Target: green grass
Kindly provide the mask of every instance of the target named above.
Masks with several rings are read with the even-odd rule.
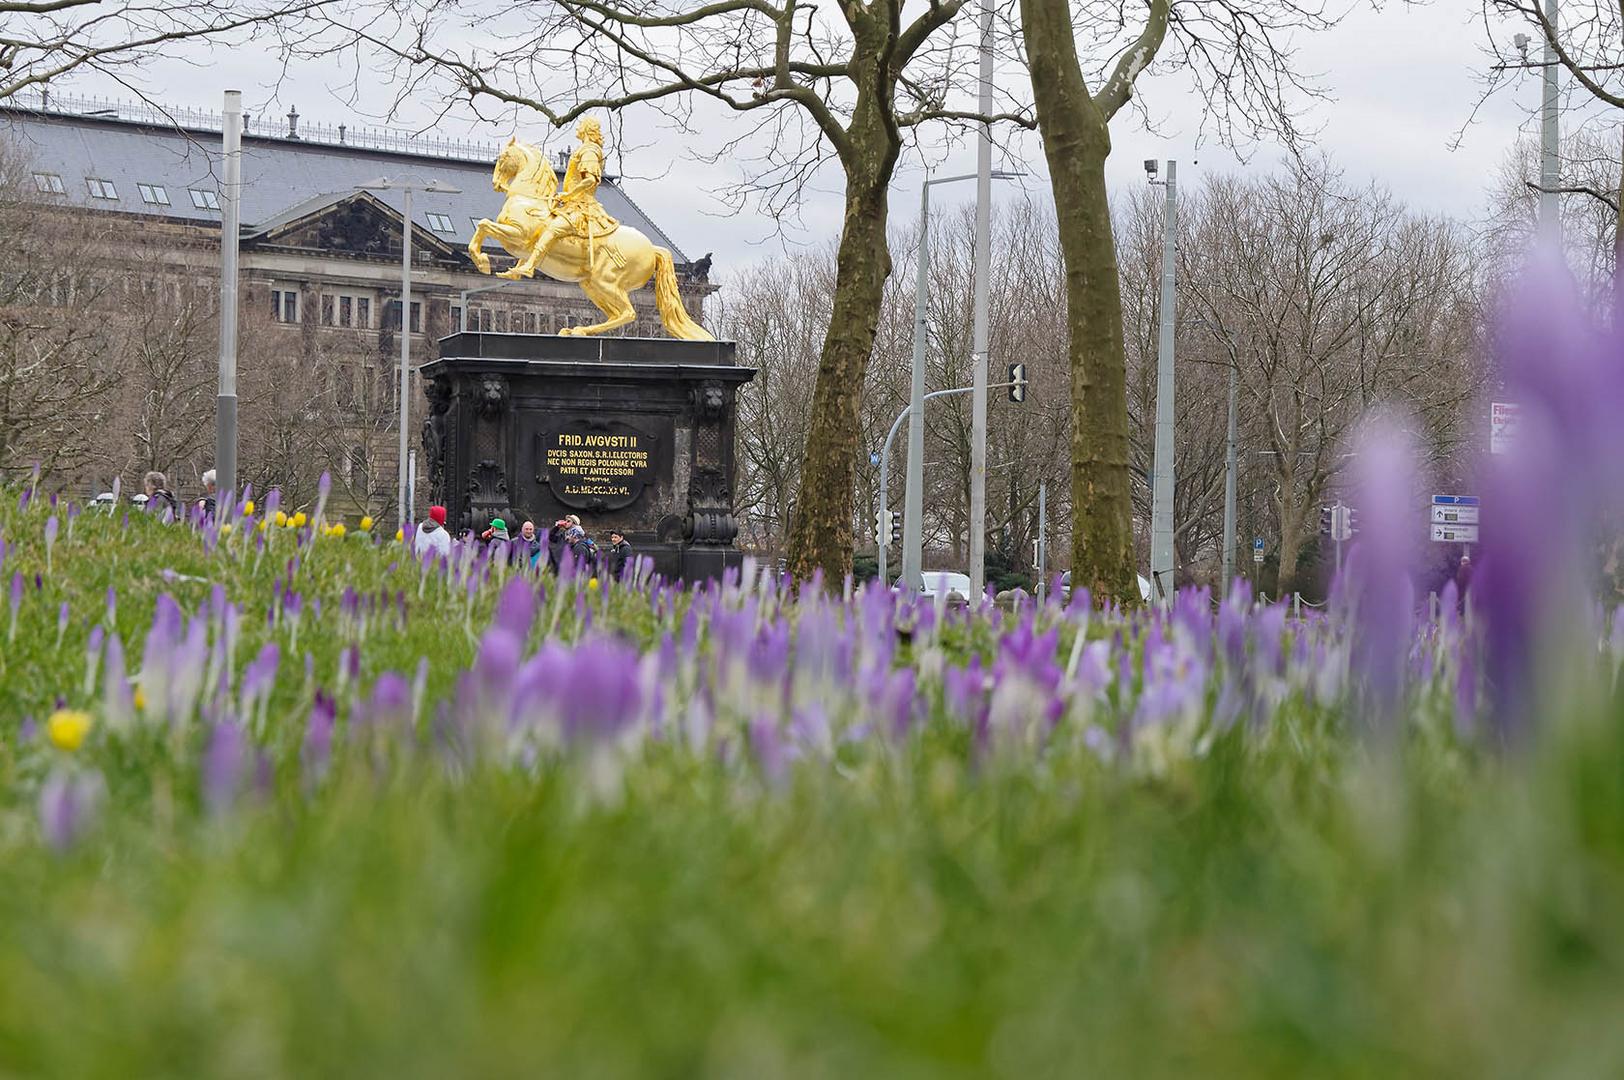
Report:
[[[1155,777],[1105,764],[1073,738],[1044,754],[974,759],[939,719],[906,743],[852,748],[836,768],[804,762],[776,789],[741,766],[651,743],[611,766],[590,754],[565,755],[530,768],[491,762],[451,777],[431,754],[380,761],[371,745],[345,742],[319,788],[280,766],[272,793],[220,818],[202,811],[198,791],[199,729],[93,740],[79,753],[105,775],[109,794],[97,828],[64,854],[41,844],[34,806],[40,778],[66,755],[18,733],[21,716],[45,717],[58,694],[83,705],[84,640],[116,585],[120,637],[138,643],[164,590],[190,611],[208,603],[211,583],[164,580],[162,569],[219,582],[245,609],[239,668],[265,639],[265,604],[293,546],[284,535],[276,558],[210,556],[182,530],[82,516],[57,544],[43,595],[29,594],[0,681],[0,1076],[130,1077],[481,1076],[887,1076],[1595,1077],[1624,1075],[1624,720],[1616,708],[1551,714],[1538,744],[1504,757],[1423,730],[1391,748],[1351,742],[1334,718],[1303,710],[1297,739],[1235,731]],[[471,659],[495,598],[418,582],[419,570],[355,539],[316,542],[295,578],[305,597],[335,606],[345,587],[407,593],[410,618],[367,628],[362,681],[430,659],[430,699],[442,698]],[[347,634],[335,619],[312,619],[277,686],[268,737],[280,765],[295,753],[311,696],[301,654],[311,652],[317,686],[332,687]],[[3,570],[43,571],[42,510],[19,515],[9,497],[0,506],[0,537],[20,545]],[[634,594],[613,595],[593,620],[651,646],[663,625]],[[57,647],[56,607],[65,598],[75,618]],[[571,601],[554,632],[578,634]]]

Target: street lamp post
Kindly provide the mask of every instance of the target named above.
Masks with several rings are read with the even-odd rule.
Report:
[[[1561,240],[1560,204],[1559,125],[1559,103],[1558,60],[1552,40],[1558,29],[1558,0],[1544,0],[1545,17],[1550,26],[1545,36],[1542,90],[1542,119],[1540,225],[1547,241],[1559,247]]]
[[[241,185],[241,91],[227,89],[224,101],[222,143],[224,162],[221,239],[222,260],[215,460],[216,490],[221,493],[220,513],[224,515],[227,501],[234,499],[237,490],[238,400],[236,391],[239,293],[239,236]]]
[[[916,258],[915,324],[911,370],[910,409],[907,415],[922,417],[926,382],[926,356],[928,340],[928,323],[930,186],[977,179],[976,173],[934,178],[927,177],[922,185],[918,252]],[[902,574],[908,587],[917,591],[922,585],[922,478],[924,447],[924,422],[909,424],[904,501]],[[994,179],[1014,179],[1025,174],[1015,171],[994,170],[990,176]],[[978,264],[975,271],[979,281],[983,270]]]
[[[1165,202],[1162,263],[1154,460],[1152,478],[1151,575],[1159,602],[1170,603],[1174,581],[1173,518],[1175,472],[1174,457],[1174,439],[1176,259],[1176,161],[1165,162]],[[1157,162],[1147,159],[1145,167],[1154,184]]]
[[[384,177],[357,187],[364,190],[398,190],[403,193],[402,292],[400,314],[400,338],[398,424],[397,492],[400,526],[403,531],[412,520],[411,491],[408,473],[408,447],[410,372],[411,257],[412,199],[414,191],[441,194],[460,194],[462,190],[438,180],[420,183]]]
[[[979,607],[985,599],[986,472],[989,344],[991,160],[992,156],[991,123],[983,123],[978,135],[977,196],[975,222],[975,269],[973,307],[973,370],[969,566],[972,606]],[[979,110],[984,117],[993,114],[993,0],[981,0]]]
[[[1543,0],[1543,45],[1543,60],[1538,64],[1528,63],[1529,36],[1523,33],[1516,34],[1513,39],[1521,57],[1523,67],[1539,66],[1542,70],[1541,134],[1538,232],[1543,239],[1559,248],[1561,239],[1560,204],[1560,186],[1559,61],[1553,41],[1559,29],[1558,0]]]

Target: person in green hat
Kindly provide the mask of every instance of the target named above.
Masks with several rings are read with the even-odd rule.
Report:
[[[498,517],[492,519],[490,527],[481,534],[481,540],[488,544],[498,542],[508,543],[511,539],[504,519]]]

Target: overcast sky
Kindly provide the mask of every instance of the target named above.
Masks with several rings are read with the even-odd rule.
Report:
[[[1482,209],[1486,189],[1539,97],[1535,77],[1479,109],[1469,128],[1484,64],[1478,5],[1458,2],[1355,10],[1333,31],[1298,39],[1298,70],[1317,76],[1330,99],[1312,103],[1304,113],[1305,127],[1318,131],[1316,143],[1355,182],[1376,180],[1419,208],[1474,219]],[[689,141],[655,127],[655,116],[627,117],[627,146],[618,161],[628,192],[692,257],[712,249],[722,277],[757,259],[777,257],[797,244],[825,242],[837,230],[840,218],[840,175],[830,168],[808,194],[800,227],[783,236],[760,214],[730,214],[706,191],[719,185],[716,175],[688,160]],[[351,74],[334,65],[305,64],[283,72],[279,61],[259,49],[221,50],[191,57],[189,62],[156,61],[142,73],[142,89],[157,101],[218,111],[223,88],[242,88],[247,110],[268,122],[294,105],[308,122],[370,124],[390,104],[386,96],[349,105]],[[1109,178],[1116,192],[1145,182],[1142,160],[1177,158],[1181,185],[1188,186],[1215,172],[1275,169],[1281,156],[1275,147],[1256,147],[1246,162],[1213,143],[1197,145],[1202,102],[1175,77],[1140,79],[1140,100],[1156,123],[1153,134],[1125,111],[1115,125]],[[912,213],[923,168],[906,159],[894,186],[893,215]],[[441,123],[436,134],[497,140],[511,133],[509,127],[453,120]],[[1036,176],[1026,183],[1043,192],[1041,151],[1034,139],[1018,145]],[[128,97],[130,92],[109,82],[82,81],[66,91]],[[520,131],[560,147],[569,140],[538,122]],[[944,163],[955,171],[973,171],[974,151],[966,147]],[[939,193],[947,205],[972,198],[972,184]],[[403,119],[420,123],[428,111]]]

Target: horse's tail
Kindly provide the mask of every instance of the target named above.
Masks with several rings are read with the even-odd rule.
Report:
[[[711,341],[715,338],[687,314],[677,282],[673,257],[669,250],[654,246],[655,266],[654,282],[656,305],[663,324],[668,333],[679,339]]]

